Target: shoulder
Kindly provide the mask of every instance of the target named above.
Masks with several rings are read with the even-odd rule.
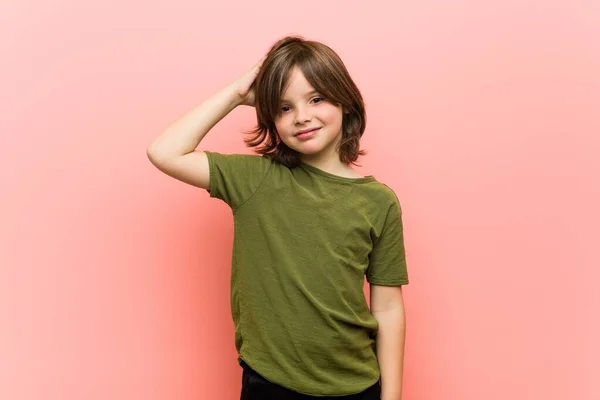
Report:
[[[258,169],[265,172],[273,166],[274,161],[267,157],[255,154],[232,153],[226,154],[213,151],[204,151],[208,159],[210,167],[216,169],[229,169],[237,171],[239,173],[243,173],[245,172],[250,173]]]
[[[399,206],[399,198],[396,191],[389,185],[379,181],[375,180],[368,185],[370,193],[370,197],[375,201],[382,205],[395,206]]]
[[[272,161],[267,157],[256,154],[234,153],[222,153],[214,151],[209,151],[205,150],[204,152],[207,156],[209,158],[216,160],[223,160],[231,162],[239,161],[248,162],[265,163],[269,163]]]

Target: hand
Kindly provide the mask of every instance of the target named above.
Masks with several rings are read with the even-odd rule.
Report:
[[[240,104],[251,106],[255,106],[254,84],[256,76],[257,76],[263,63],[267,56],[265,55],[255,64],[253,68],[234,82],[234,85],[238,94],[240,97]]]

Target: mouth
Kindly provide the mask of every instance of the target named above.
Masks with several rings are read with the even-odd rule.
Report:
[[[308,129],[297,132],[294,136],[306,135],[307,134],[317,130],[321,128],[310,128],[312,129]]]

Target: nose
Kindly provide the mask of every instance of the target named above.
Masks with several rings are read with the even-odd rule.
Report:
[[[295,119],[295,123],[298,124],[303,124],[311,121],[312,117],[307,109],[303,107],[298,107],[296,108]]]

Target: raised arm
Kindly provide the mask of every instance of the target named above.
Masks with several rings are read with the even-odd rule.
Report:
[[[238,79],[186,113],[174,122],[147,147],[147,155],[152,164],[167,175],[192,185],[206,189],[210,188],[208,160],[204,152],[195,150],[208,132],[223,118],[239,105],[254,106],[254,94],[250,87],[256,76],[265,58],[264,56],[253,68]]]

